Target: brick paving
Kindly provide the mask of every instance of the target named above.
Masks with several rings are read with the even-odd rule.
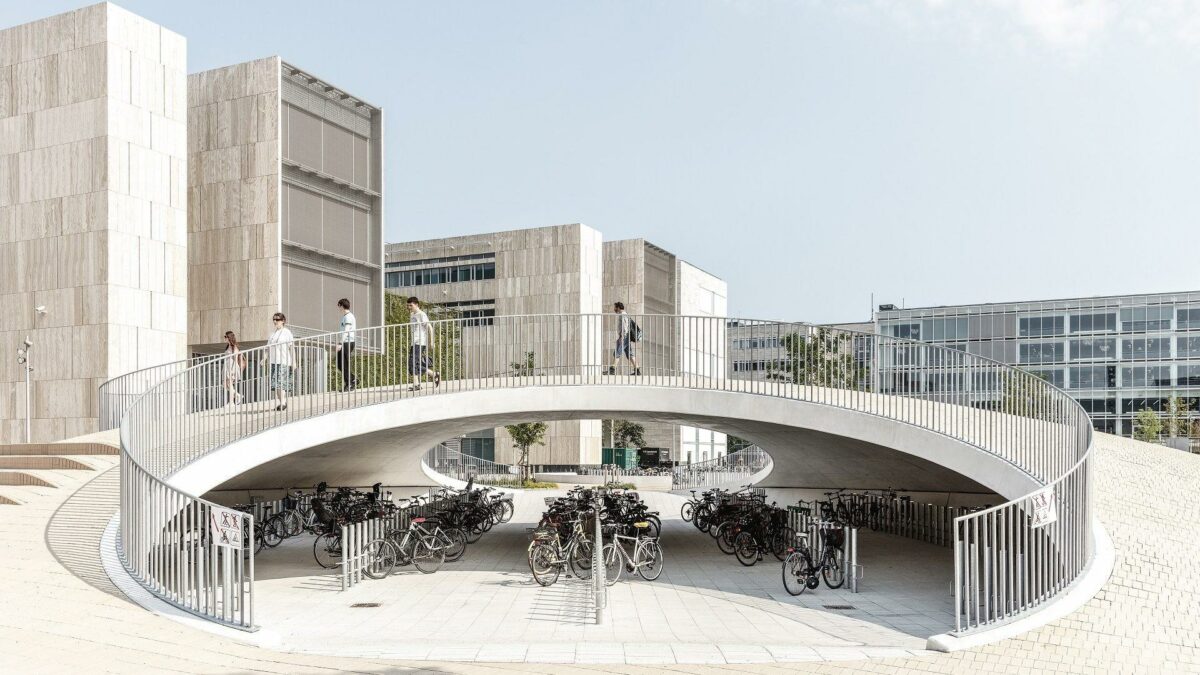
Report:
[[[505,673],[661,672],[964,673],[1200,673],[1200,599],[1192,582],[1200,568],[1200,457],[1101,434],[1096,447],[1097,509],[1115,544],[1117,557],[1113,577],[1097,596],[1074,614],[1013,639],[960,653],[888,657],[886,653],[868,660],[779,664],[755,663],[756,650],[719,650],[727,661],[744,660],[745,664],[659,664],[666,656],[657,648],[624,651],[627,665],[579,663],[612,651],[609,642],[573,652],[557,641],[531,646],[543,660],[563,660],[563,664],[517,662],[517,650],[500,645],[476,652],[472,658],[493,658],[492,664],[448,661],[415,663],[369,655],[353,658],[290,653],[241,644],[146,612],[119,594],[88,554],[98,546],[100,524],[115,506],[115,469],[88,483],[33,496],[23,506],[0,506],[0,595],[5,605],[0,621],[0,673],[112,672],[279,673],[361,672]],[[713,649],[700,647],[672,651],[677,662],[692,654],[699,661]],[[444,652],[446,660],[465,656],[461,653]],[[356,631],[379,629],[365,624]]]

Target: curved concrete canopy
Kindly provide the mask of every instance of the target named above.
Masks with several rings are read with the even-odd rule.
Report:
[[[1015,465],[962,441],[904,422],[856,410],[779,397],[727,391],[615,385],[535,386],[515,389],[466,391],[418,397],[333,412],[290,423],[233,442],[178,470],[169,481],[177,487],[198,495],[213,489],[266,488],[311,484],[319,480],[356,484],[373,482],[386,473],[391,484],[427,484],[419,459],[435,443],[472,430],[521,421],[615,417],[684,423],[736,434],[759,444],[772,454],[776,469],[764,484],[777,486],[902,487],[909,490],[980,492],[992,491],[1011,499],[1028,493],[1040,485]]]

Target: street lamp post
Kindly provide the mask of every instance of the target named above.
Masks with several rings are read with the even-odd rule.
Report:
[[[31,439],[31,377],[32,367],[30,362],[31,356],[30,352],[32,345],[31,339],[27,336],[22,345],[17,351],[17,363],[23,367],[25,371],[26,397],[25,396],[26,410],[25,441],[27,444],[32,442]]]

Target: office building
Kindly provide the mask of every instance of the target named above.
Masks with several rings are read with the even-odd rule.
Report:
[[[112,4],[98,4],[0,31],[0,340],[5,346],[0,375],[0,443],[24,442],[27,404],[33,442],[47,442],[97,430],[97,387],[112,376],[185,357],[187,309],[186,145],[186,41],[181,36]],[[26,398],[25,367],[12,357],[26,338],[30,340],[31,398]]]
[[[198,352],[223,348],[221,335],[231,328],[250,346],[264,341],[273,328],[269,316],[283,310],[297,335],[336,330],[339,317],[335,304],[340,297],[350,299],[360,327],[382,324],[382,110],[275,56],[192,74],[188,79],[188,169],[189,343]]]
[[[1200,417],[1200,291],[1038,301],[898,309],[887,304],[874,315],[877,331],[885,335],[930,341],[1025,369],[1068,391],[1089,413],[1097,430],[1129,436],[1134,432],[1133,416],[1141,409],[1165,412],[1172,397],[1183,398],[1194,420]]]
[[[698,316],[725,316],[727,291],[724,282],[643,239],[603,242],[601,233],[582,224],[567,225],[391,244],[387,246],[385,267],[387,292],[415,296],[469,319],[466,330],[487,330],[489,317],[509,315],[610,313],[613,301],[622,300],[630,314],[688,314]],[[601,447],[607,443],[599,420],[551,422],[545,447],[532,448],[530,463],[550,469],[601,463]],[[700,461],[725,454],[725,436],[706,430],[646,422],[646,447],[667,448],[673,461]],[[642,356],[656,352],[656,362],[701,373],[725,370],[724,354],[711,346],[696,345],[687,353],[666,354],[651,329],[637,348]],[[515,455],[503,429],[486,429],[468,435],[459,441],[463,451],[502,463],[514,463]],[[615,322],[605,322],[601,345],[615,344]],[[544,349],[562,349],[561,345],[546,345]]]

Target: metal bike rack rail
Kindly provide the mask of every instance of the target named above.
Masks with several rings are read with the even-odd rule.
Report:
[[[270,364],[278,360],[267,346],[243,351],[251,367],[237,387],[252,403],[233,414],[224,407],[224,384],[214,377],[222,357],[184,361],[131,373],[101,386],[100,411],[102,429],[120,423],[122,463],[120,555],[130,574],[155,595],[213,621],[247,629],[253,625],[253,555],[237,563],[195,527],[222,507],[176,489],[169,480],[176,471],[232,442],[297,421],[338,411],[447,392],[528,387],[606,385],[715,390],[778,397],[854,411],[917,426],[961,441],[1017,467],[1042,487],[1008,503],[955,518],[953,535],[957,632],[964,633],[1013,619],[1044,604],[1076,580],[1093,556],[1091,463],[1092,428],[1087,414],[1070,396],[1030,373],[955,349],[903,339],[823,327],[693,316],[634,315],[645,336],[637,346],[642,375],[607,374],[618,332],[613,314],[497,316],[489,322],[452,318],[433,322],[417,336],[408,324],[360,329],[360,341],[373,347],[353,355],[359,388],[345,393],[333,390],[340,378],[332,355],[342,339],[338,333],[300,337],[291,344],[299,370],[290,409],[276,412],[269,397]],[[730,332],[736,328],[738,338],[773,338],[787,354],[765,382],[735,371],[729,359]],[[447,386],[418,385],[410,370],[438,370]],[[210,570],[214,554],[221,561],[216,578],[194,572],[199,560]],[[239,527],[253,529],[253,518],[244,515]]]

